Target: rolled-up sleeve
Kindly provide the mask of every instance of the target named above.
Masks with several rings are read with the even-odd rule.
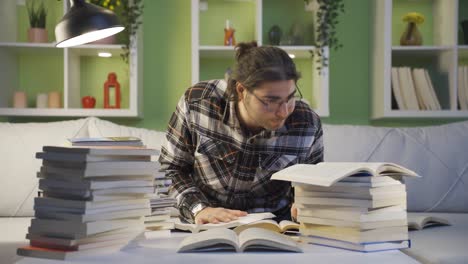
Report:
[[[173,114],[169,122],[166,136],[166,140],[162,147],[159,161],[168,178],[172,178],[172,186],[169,194],[177,199],[177,206],[182,216],[188,220],[193,221],[192,209],[198,205],[206,206],[210,205],[208,200],[199,189],[196,185],[193,176],[194,153],[195,149],[190,124],[190,110],[185,96],[182,96],[177,105],[176,110]]]

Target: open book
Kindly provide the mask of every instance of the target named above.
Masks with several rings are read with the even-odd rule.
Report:
[[[392,163],[370,162],[324,162],[316,164],[296,164],[274,173],[271,178],[273,180],[278,180],[289,181],[295,183],[309,184],[328,187],[349,176],[357,175],[357,177],[368,176],[395,176],[399,177],[404,176],[418,176],[415,172],[399,165]]]
[[[139,147],[143,146],[141,139],[136,137],[127,136],[125,137],[106,137],[84,138],[72,138],[68,139],[72,146],[135,146]]]
[[[211,223],[205,224],[196,224],[184,223],[178,218],[171,219],[174,223],[175,228],[181,230],[187,231],[191,231],[192,233],[196,233],[200,231],[216,228],[222,227],[223,228],[232,228],[243,225],[259,221],[264,219],[273,218],[276,216],[272,213],[266,212],[268,213],[252,213],[245,216],[240,217],[236,220],[228,222],[223,222],[215,224]]]
[[[274,220],[267,219],[269,220],[262,220],[248,224],[238,226],[238,227],[234,228],[234,231],[238,234],[239,234],[243,231],[250,228],[261,228],[269,230],[280,233],[291,232],[296,232],[296,234],[299,230],[299,223],[287,220],[284,220],[280,222],[279,223]]]
[[[430,215],[425,215],[411,214],[412,213],[408,214],[408,229],[419,230],[426,228],[426,227],[444,225],[451,225],[451,223],[446,219],[442,218],[438,216]]]
[[[251,251],[279,251],[302,252],[302,250],[297,243],[292,238],[272,231],[261,228],[250,228],[243,231],[238,235],[232,230],[225,228],[217,228],[190,235],[183,240],[179,246],[177,252],[198,252],[221,251],[234,251],[238,252]]]

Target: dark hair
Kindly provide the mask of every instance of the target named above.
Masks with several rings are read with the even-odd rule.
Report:
[[[230,99],[236,101],[238,100],[236,89],[236,83],[239,82],[243,84],[249,91],[259,86],[266,81],[275,81],[292,80],[296,83],[300,77],[300,73],[296,71],[295,65],[293,61],[285,51],[277,47],[269,46],[265,46],[257,47],[257,43],[254,41],[247,43],[240,43],[236,45],[236,62],[232,72],[228,80],[227,91]]]

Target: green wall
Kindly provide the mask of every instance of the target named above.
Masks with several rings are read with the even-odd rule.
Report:
[[[179,97],[190,84],[191,76],[191,69],[190,0],[145,0],[144,33],[144,117],[140,119],[109,119],[121,124],[160,130],[164,130]],[[341,16],[338,28],[338,35],[344,47],[337,51],[331,51],[330,68],[330,117],[323,118],[323,123],[340,124],[352,124],[386,126],[408,126],[440,124],[457,121],[462,119],[412,119],[370,120],[370,86],[369,82],[370,36],[370,4],[372,0],[345,0],[345,14]],[[14,122],[62,120],[47,118],[4,118],[3,121],[8,120]]]

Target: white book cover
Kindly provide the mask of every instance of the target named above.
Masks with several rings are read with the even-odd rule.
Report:
[[[426,78],[427,83],[429,92],[431,96],[433,108],[432,110],[441,110],[441,106],[437,95],[433,86],[432,81],[428,72],[425,68],[423,71]]]
[[[410,72],[408,67],[398,67],[398,75],[400,82],[400,86],[401,94],[405,103],[406,109],[404,110],[417,110],[419,109],[414,89]]]
[[[155,155],[159,155],[159,151],[155,149],[151,149],[138,147],[111,146],[105,147],[71,147],[49,146],[44,146],[43,151],[47,153],[65,153],[87,155],[93,155],[100,156],[104,155],[123,156],[137,155],[138,156]]]
[[[407,67],[404,67],[405,74],[406,78],[406,87],[403,87],[407,93],[406,95],[408,95],[410,103],[408,106],[409,106],[409,110],[420,110],[418,99],[414,85],[414,81],[411,72],[411,68]]]
[[[465,102],[465,84],[466,86],[465,77],[464,67],[459,65],[458,69],[458,80],[457,99],[458,103],[461,110],[466,110],[467,108],[467,106]]]
[[[84,180],[80,182],[73,182],[57,180],[45,178],[39,180],[39,188],[45,187],[49,189],[58,188],[64,188],[84,190],[89,190],[108,189],[113,188],[136,187],[153,187],[153,181],[137,180],[121,180],[107,179],[109,178],[98,180]]]
[[[141,226],[143,229],[143,217],[137,219],[123,219],[113,220],[99,221],[83,223],[71,221],[62,220],[42,219],[35,218],[31,220],[31,233],[41,233],[60,236],[61,235],[64,237],[83,237],[104,232],[128,227],[133,226]]]
[[[435,110],[434,108],[432,96],[430,93],[424,70],[416,68],[412,70],[412,73],[414,81],[414,86],[417,93],[419,105],[421,110]]]
[[[383,242],[390,241],[405,240],[409,239],[407,226],[383,227],[375,229],[362,230],[358,228],[331,226],[325,225],[307,224],[303,223],[300,227],[300,232],[303,237],[314,236],[360,244],[363,243]]]
[[[338,248],[344,249],[366,253],[367,252],[374,252],[390,250],[409,248],[410,246],[410,240],[398,241],[392,241],[372,243],[353,243],[337,240],[325,238],[314,236],[309,236],[305,238],[304,237],[304,241],[313,244]]]
[[[45,160],[54,161],[77,162],[93,162],[114,161],[151,161],[151,155],[97,155],[82,153],[69,153],[41,152],[36,153],[36,158]]]
[[[407,109],[405,102],[401,93],[400,82],[398,74],[398,70],[396,67],[392,67],[391,72],[391,81],[393,93],[395,97],[398,107],[399,110],[403,110]]]
[[[425,87],[425,83],[426,81],[424,76],[421,77],[419,74],[419,69],[415,68],[411,69],[410,70],[411,76],[413,80],[414,87],[416,96],[417,97],[418,105],[420,110],[428,110],[429,108],[429,104],[426,98]]]
[[[45,197],[36,197],[34,201],[35,206],[39,206],[48,207],[46,206],[55,207],[73,208],[80,209],[96,209],[110,207],[115,207],[127,205],[139,205],[149,207],[149,199],[132,199],[122,200],[100,201],[93,201],[71,200],[64,199]]]
[[[380,199],[359,199],[343,198],[315,197],[295,196],[295,203],[303,205],[307,205],[312,206],[316,205],[318,206],[322,205],[337,206],[361,207],[366,208],[371,208],[373,209],[388,206],[395,206],[393,205],[406,206],[406,194],[397,194],[397,195],[384,198]]]
[[[149,208],[140,209],[120,210],[116,208],[116,211],[102,212],[91,214],[87,213],[85,214],[81,214],[61,212],[57,212],[42,210],[35,210],[35,217],[44,219],[48,219],[65,220],[69,221],[85,223],[85,222],[100,221],[119,219],[132,218],[138,218],[142,217],[151,213],[151,209]]]
[[[464,104],[466,108],[463,110],[468,110],[468,66],[462,66],[463,70],[464,82],[464,86],[463,93],[465,98],[464,103]]]

